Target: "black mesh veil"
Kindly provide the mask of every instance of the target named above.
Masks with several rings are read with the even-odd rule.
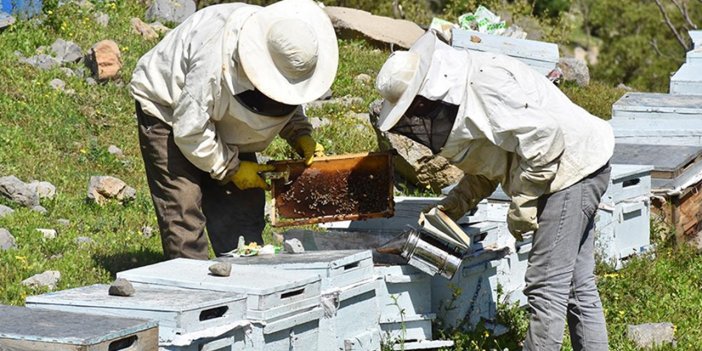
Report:
[[[298,106],[296,105],[289,105],[273,100],[256,89],[257,90],[248,90],[238,94],[234,95],[235,99],[243,106],[247,109],[257,114],[272,117],[277,117],[286,116],[293,112]]]
[[[440,101],[430,100],[422,96],[418,95],[414,99],[405,113],[390,131],[391,132],[405,136],[431,149],[434,154],[439,153],[447,141],[454,124],[458,112],[459,106]]]

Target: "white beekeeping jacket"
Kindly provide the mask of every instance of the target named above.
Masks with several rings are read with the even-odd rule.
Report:
[[[237,3],[210,6],[195,13],[166,35],[161,42],[139,60],[135,69],[130,86],[132,95],[140,104],[144,112],[161,120],[173,128],[175,142],[189,161],[216,179],[224,179],[238,167],[238,152],[255,152],[264,150],[278,133],[289,142],[312,131],[301,107],[288,116],[272,117],[255,114],[238,103],[233,95],[254,89],[236,60],[238,34],[246,19],[262,7]]]

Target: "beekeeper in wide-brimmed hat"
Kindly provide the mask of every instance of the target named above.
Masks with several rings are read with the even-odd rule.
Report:
[[[525,350],[560,350],[566,314],[575,350],[607,350],[607,333],[600,300],[594,280],[594,217],[601,197],[607,187],[610,173],[609,160],[613,154],[614,138],[610,126],[573,103],[546,78],[519,61],[502,55],[454,49],[439,40],[431,33],[427,33],[408,50],[393,53],[379,72],[375,85],[385,100],[377,123],[380,130],[404,135],[429,148],[463,170],[465,174],[459,183],[437,206],[454,219],[460,218],[501,185],[512,201],[506,219],[510,231],[520,240],[525,233],[534,231],[526,278],[526,288],[530,309],[530,326],[525,343]]]
[[[169,257],[188,257],[206,259],[208,255],[205,226],[215,253],[219,255],[235,248],[240,234],[249,242],[262,243],[261,234],[264,227],[264,189],[267,185],[258,173],[272,168],[257,163],[255,153],[264,150],[278,134],[285,139],[310,163],[325,150],[310,137],[311,129],[301,105],[319,98],[331,87],[338,65],[338,49],[332,24],[322,9],[313,0],[284,0],[266,7],[235,3],[210,6],[195,13],[166,35],[162,41],[140,59],[135,69],[130,87],[136,102],[140,141],[147,177],[159,223],[164,252]]]

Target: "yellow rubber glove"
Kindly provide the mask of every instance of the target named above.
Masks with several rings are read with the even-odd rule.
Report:
[[[321,157],[325,156],[324,151],[324,147],[316,142],[310,135],[304,135],[296,138],[294,147],[299,154],[305,159],[305,164],[309,166],[313,163],[315,157]]]
[[[245,161],[240,161],[239,167],[232,177],[232,181],[239,189],[243,190],[253,188],[259,188],[268,190],[270,187],[258,173],[265,171],[272,171],[276,168],[272,165],[261,165],[255,162]]]

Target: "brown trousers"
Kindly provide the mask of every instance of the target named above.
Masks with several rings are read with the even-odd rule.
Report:
[[[136,110],[139,127],[139,139],[148,182],[159,225],[164,255],[168,258],[182,257],[200,259],[208,259],[208,243],[204,233],[206,228],[214,253],[218,256],[236,248],[239,236],[244,236],[246,242],[257,242],[262,245],[262,232],[265,225],[264,217],[265,195],[262,189],[239,190],[231,181],[223,185],[188,161],[175,143],[171,127],[154,117],[145,114],[137,101]],[[257,161],[254,153],[247,154],[239,153],[240,160]]]

